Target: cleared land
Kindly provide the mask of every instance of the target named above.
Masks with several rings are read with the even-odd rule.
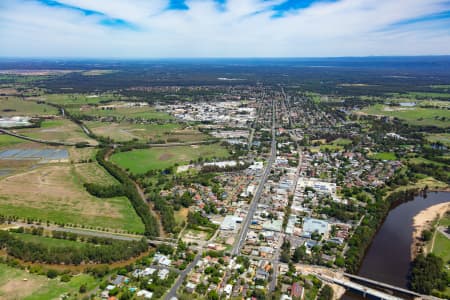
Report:
[[[0,98],[0,116],[31,116],[52,115],[56,115],[58,112],[56,108],[43,104],[39,104],[33,101],[22,100],[18,98],[12,97],[8,97],[8,99],[4,98]]]
[[[123,107],[127,104],[119,103],[112,103],[107,105],[112,108],[106,109],[100,107],[92,106],[88,108],[70,109],[70,112],[76,114],[93,116],[100,117],[115,117],[120,120],[129,119],[156,120],[170,120],[174,119],[171,115],[165,112],[157,111],[153,107],[147,106],[129,106]],[[115,104],[118,107],[114,107]]]
[[[81,274],[74,277],[67,283],[62,282],[58,279],[48,279],[47,277],[38,275],[32,274],[20,269],[7,266],[3,264],[0,264],[0,299],[9,300],[23,299],[26,300],[41,300],[56,299],[64,293],[69,293],[73,294],[78,292],[79,288],[82,284],[86,284],[88,290],[92,290],[99,282],[89,275]]]
[[[134,139],[146,142],[156,141],[175,142],[185,142],[205,140],[208,136],[200,132],[194,128],[190,129],[186,128],[183,129],[181,125],[172,123],[162,124],[133,124],[129,123],[91,122],[84,122],[90,128],[94,134],[104,137],[108,137],[118,142],[130,141]]]
[[[378,105],[370,106],[361,112],[372,115],[385,116],[395,117],[413,125],[431,126],[446,127],[450,127],[450,111],[445,109],[437,109],[414,107],[415,108],[399,107],[393,107],[377,104]]]
[[[140,174],[151,170],[169,168],[177,163],[180,164],[188,163],[192,160],[196,160],[199,158],[224,158],[229,156],[228,150],[218,144],[212,144],[210,145],[184,146],[140,149],[124,152],[116,153],[111,157],[112,161],[124,169],[128,169],[133,173]]]
[[[118,184],[118,181],[107,173],[96,161],[91,163],[82,163],[74,165],[75,171],[78,177],[82,182],[87,183],[93,183],[101,185],[109,185]]]
[[[11,176],[0,180],[0,209],[3,214],[35,219],[48,220],[55,223],[76,224],[97,228],[106,228],[136,232],[143,232],[143,225],[127,198],[121,197],[101,199],[92,196],[86,192],[72,165],[53,165],[45,166],[35,170]]]
[[[102,102],[107,102],[117,100],[121,97],[116,95],[110,94],[103,94],[99,95],[91,94],[93,95],[73,94],[47,94],[44,98],[47,102],[61,105],[65,106],[69,105],[70,106],[84,105],[91,104],[98,104]]]
[[[51,141],[69,142],[70,143],[87,142],[94,145],[98,144],[96,141],[88,137],[78,125],[67,119],[57,119],[53,120],[44,120],[42,123],[40,128],[29,128],[16,130],[17,133],[34,138]]]

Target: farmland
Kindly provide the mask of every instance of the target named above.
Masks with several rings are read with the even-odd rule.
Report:
[[[120,121],[126,119],[156,120],[171,120],[174,118],[165,112],[161,112],[156,110],[152,107],[148,106],[129,106],[125,103],[113,103],[109,105],[110,109],[99,108],[101,107],[91,106],[83,109],[73,108],[69,110],[72,114],[92,116],[99,117],[115,117]],[[117,104],[117,107],[113,106]]]
[[[88,290],[92,290],[99,282],[91,276],[82,274],[75,276],[68,282],[62,282],[58,279],[48,279],[47,277],[30,273],[20,269],[10,267],[0,263],[0,298],[6,300],[24,299],[27,300],[38,300],[55,299],[64,293],[69,293],[73,294],[78,293],[80,285],[86,284]]]
[[[0,208],[3,214],[25,218],[39,219],[56,223],[77,224],[95,228],[107,228],[135,232],[143,232],[143,226],[127,198],[121,197],[102,199],[94,197],[87,193],[82,185],[82,181],[78,176],[71,165],[52,165],[4,178],[0,182],[0,189],[3,193],[0,197]]]
[[[122,122],[122,123],[99,122],[93,121],[84,122],[92,131],[95,134],[102,137],[108,137],[113,140],[119,142],[130,141],[134,139],[146,142],[153,142],[160,141],[169,142],[180,141],[184,142],[205,140],[208,137],[195,129],[183,129],[181,125],[173,123],[161,124],[134,124]]]
[[[416,107],[412,108],[398,107],[391,107],[379,104],[366,108],[362,112],[371,115],[395,117],[405,121],[412,125],[432,126],[443,127],[449,127],[450,114],[450,110],[440,109],[422,108]]]
[[[90,95],[80,94],[49,94],[44,97],[45,101],[51,103],[64,106],[78,106],[91,104],[95,104],[112,101],[120,99],[120,97],[112,94],[103,94],[99,95],[95,94]]]
[[[0,98],[0,116],[33,116],[50,115],[54,115],[58,113],[56,108],[43,104],[39,104],[36,102],[29,100],[22,100],[18,98],[8,97],[10,98]]]
[[[218,144],[212,144],[210,145],[186,146],[180,146],[167,148],[165,147],[159,148],[139,149],[126,152],[120,152],[115,154],[111,157],[112,161],[124,169],[129,169],[131,173],[141,174],[151,170],[168,168],[177,164],[185,164],[191,161],[195,161],[200,158],[204,159],[209,158],[226,158],[229,154],[227,150]]]
[[[51,141],[67,142],[74,143],[83,142],[87,142],[91,144],[98,144],[95,140],[88,138],[80,127],[71,121],[67,119],[56,119],[54,120],[44,120],[42,123],[40,128],[29,128],[21,129],[17,130],[17,133],[34,138]]]

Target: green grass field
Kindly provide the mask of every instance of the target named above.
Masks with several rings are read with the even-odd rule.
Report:
[[[412,108],[396,107],[391,107],[379,104],[368,107],[362,112],[372,115],[381,115],[385,116],[396,117],[410,124],[415,125],[429,126],[446,127],[450,127],[450,111],[445,109],[433,109],[416,107]]]
[[[32,243],[45,245],[51,247],[65,247],[80,248],[85,247],[86,243],[75,241],[61,239],[57,239],[49,237],[35,235],[23,233],[12,233],[13,236],[21,240],[28,242],[32,242]]]
[[[401,96],[404,96],[413,99],[450,99],[450,93],[446,93],[430,92],[409,92],[406,94],[401,94]]]
[[[65,120],[61,119],[56,119],[52,120],[44,120],[41,124],[41,128],[50,128],[62,126],[66,125],[66,124]]]
[[[139,174],[144,173],[150,170],[162,169],[170,167],[177,163],[180,164],[185,164],[192,160],[196,160],[199,158],[224,158],[229,156],[228,150],[218,144],[212,144],[210,145],[186,146],[156,148],[142,149],[138,149],[126,152],[115,153],[111,158],[112,161],[124,169],[128,169],[133,173]]]
[[[14,300],[18,299],[29,300],[39,300],[58,299],[63,294],[69,293],[72,295],[78,294],[79,288],[82,284],[86,285],[88,291],[93,289],[101,282],[89,275],[82,274],[72,277],[70,281],[65,283],[60,281],[59,278],[49,279],[45,276],[31,274],[23,270],[17,268],[13,268],[3,264],[0,264],[0,299],[7,300]]]
[[[78,106],[90,104],[98,104],[104,101],[112,101],[119,100],[120,96],[115,95],[111,94],[92,95],[76,94],[48,94],[44,97],[47,102],[61,105],[66,106],[66,105],[71,106]]]
[[[19,144],[24,142],[24,140],[8,135],[4,134],[0,134],[0,148],[2,147],[6,147]]]
[[[397,158],[395,154],[396,153],[390,152],[379,152],[381,153],[376,153],[370,156],[371,158],[379,160],[396,160]]]
[[[28,101],[13,97],[8,97],[8,99],[0,98],[0,115],[5,116],[28,116],[51,115],[56,115],[58,112],[56,108],[43,104],[39,104],[33,101]]]
[[[450,260],[450,239],[449,239],[442,233],[438,231],[436,233],[434,246],[433,249],[433,253],[437,256],[438,256],[442,258],[444,262],[449,262]]]

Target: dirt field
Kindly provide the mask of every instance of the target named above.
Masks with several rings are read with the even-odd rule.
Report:
[[[42,123],[41,128],[33,128],[23,129],[17,130],[17,133],[35,138],[52,141],[58,141],[74,143],[81,142],[88,142],[94,145],[98,144],[96,141],[86,136],[85,134],[79,126],[69,120],[65,119],[59,119],[55,120],[47,120]]]
[[[127,229],[131,231],[139,231],[143,227],[127,198],[122,197],[103,199],[94,197],[86,192],[73,166],[65,163],[51,166],[44,166],[32,171],[10,176],[0,180],[0,208],[3,214],[14,215],[24,218],[29,217],[37,219],[73,224],[81,224],[96,227],[119,229]]]

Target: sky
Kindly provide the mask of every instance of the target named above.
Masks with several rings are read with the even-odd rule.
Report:
[[[163,58],[218,57],[315,57],[409,55],[450,55],[450,0],[143,0],[0,0],[0,57],[63,57],[86,58]]]

